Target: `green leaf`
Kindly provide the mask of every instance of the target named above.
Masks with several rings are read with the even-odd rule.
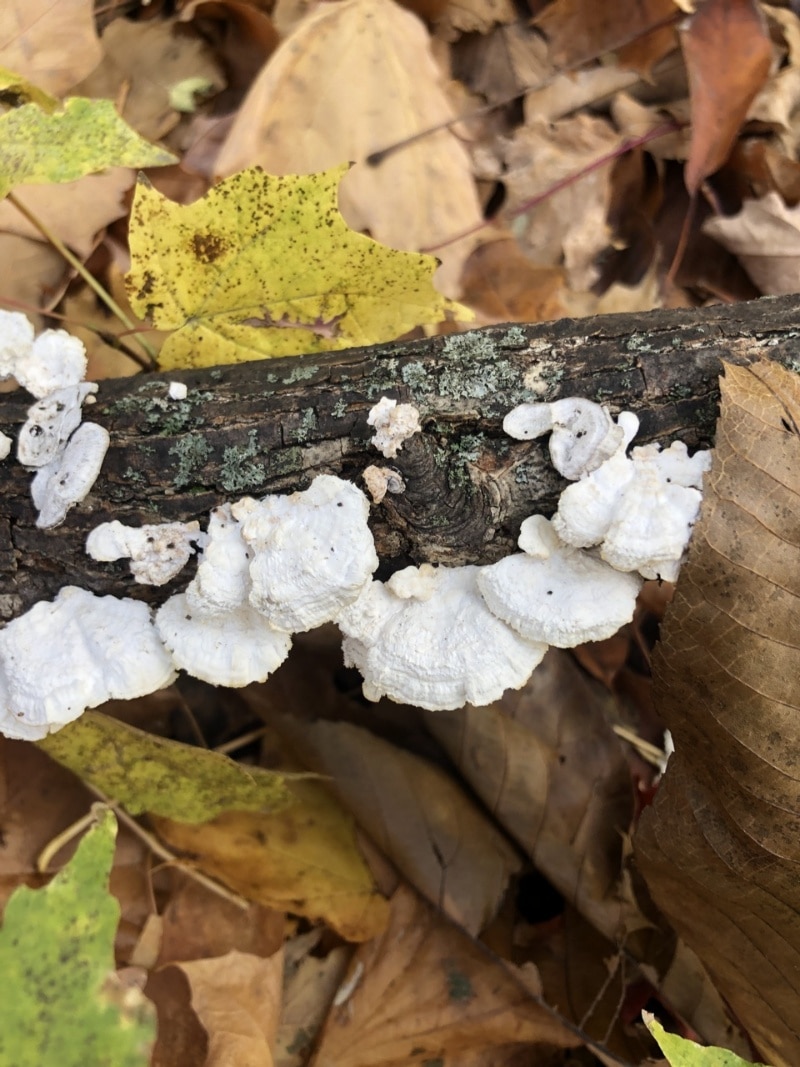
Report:
[[[134,310],[159,328],[175,330],[162,347],[159,363],[166,368],[204,366],[376,344],[396,338],[419,324],[440,322],[447,314],[468,319],[472,313],[439,295],[431,282],[437,263],[435,257],[390,249],[348,227],[337,207],[338,184],[348,167],[341,166],[316,175],[273,177],[254,167],[219,183],[193,205],[178,205],[166,199],[145,181],[139,181],[132,209],[129,237],[132,267],[126,278]]]
[[[188,823],[203,823],[229,810],[272,811],[286,806],[291,800],[283,775],[237,763],[224,755],[149,734],[97,712],[86,711],[79,719],[36,743],[52,757],[121,805],[132,814],[151,813]]]
[[[68,182],[112,166],[140,167],[165,165],[177,161],[170,153],[142,139],[119,117],[111,100],[92,100],[76,97],[65,100],[63,109],[48,113],[31,102],[0,116],[0,197],[5,196],[13,186],[24,183]]]
[[[156,1028],[152,1004],[115,986],[113,943],[119,918],[119,904],[107,890],[117,826],[113,814],[105,808],[97,825],[87,832],[69,864],[43,889],[17,888],[8,901],[0,934],[0,971],[4,985],[0,1001],[0,1067],[99,1067],[102,1063],[122,1067],[146,1067]]]
[[[642,1012],[645,1023],[672,1067],[754,1067],[750,1063],[729,1050],[717,1047],[705,1047],[666,1031],[651,1013]]]

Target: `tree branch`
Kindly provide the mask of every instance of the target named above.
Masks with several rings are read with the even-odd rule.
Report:
[[[390,466],[402,473],[407,489],[372,508],[372,523],[383,574],[412,562],[487,563],[513,551],[520,521],[534,511],[552,512],[564,483],[550,466],[544,442],[516,443],[502,433],[502,417],[519,402],[577,395],[637,412],[643,424],[637,441],[682,439],[693,448],[713,442],[721,359],[741,364],[768,357],[800,371],[800,295],[699,310],[662,311],[486,328],[466,333],[329,354],[111,380],[101,383],[98,402],[84,413],[110,430],[112,444],[94,490],[57,530],[38,531],[30,498],[30,474],[10,459],[0,467],[0,617],[11,618],[67,584],[157,602],[189,583],[192,567],[162,590],[134,584],[127,563],[95,563],[82,550],[87,532],[99,523],[115,518],[127,523],[205,519],[213,506],[227,499],[305,488],[317,473],[334,473],[358,482],[366,465]],[[394,460],[386,460],[370,446],[366,414],[383,394],[418,406],[424,431],[412,438]],[[19,390],[0,399],[0,427],[8,432],[23,422],[31,398]],[[167,399],[168,381],[184,381],[190,390],[185,401]]]

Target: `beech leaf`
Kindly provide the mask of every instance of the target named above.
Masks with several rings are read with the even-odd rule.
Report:
[[[469,318],[467,310],[439,295],[432,285],[435,257],[393,250],[349,229],[337,208],[337,188],[346,164],[316,175],[273,177],[254,167],[219,183],[197,202],[184,206],[170,202],[141,179],[133,205],[130,235],[132,267],[127,279],[133,309],[159,328],[174,330],[159,354],[162,368],[200,367],[374,344],[394,339],[417,325],[442,321],[448,311]]]
[[[762,361],[747,368],[726,365],[713,466],[706,478],[702,511],[654,659],[656,707],[674,737],[675,748],[653,806],[644,811],[635,840],[637,859],[654,899],[686,942],[697,952],[760,1054],[778,1067],[800,1063],[800,1032],[797,1025],[800,988],[800,889],[796,871],[800,854],[800,785],[797,772],[800,715],[800,378],[776,364]]]
[[[705,1047],[677,1035],[665,1031],[663,1027],[653,1015],[647,1012],[642,1012],[645,1023],[672,1067],[753,1067],[750,1063],[729,1050],[715,1046]]]
[[[5,196],[13,186],[24,183],[68,182],[112,166],[140,167],[165,165],[176,161],[171,153],[146,141],[131,129],[117,113],[112,101],[74,97],[65,101],[62,109],[48,112],[33,103],[23,105],[0,116],[0,197]]]

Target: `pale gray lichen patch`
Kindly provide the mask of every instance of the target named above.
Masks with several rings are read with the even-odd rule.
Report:
[[[220,483],[226,492],[239,493],[259,488],[265,483],[267,479],[264,463],[254,462],[254,457],[258,454],[257,433],[255,429],[248,432],[248,444],[243,446],[229,446],[224,449],[220,471]]]
[[[420,361],[412,361],[404,365],[401,370],[400,376],[405,384],[417,394],[433,394],[436,390],[436,383],[434,378]]]
[[[520,386],[520,374],[518,368],[506,360],[487,361],[479,357],[462,358],[460,366],[446,367],[439,377],[439,390],[441,395],[455,399],[473,399],[482,400],[507,391],[516,392]]]
[[[190,433],[179,439],[169,450],[169,455],[175,455],[178,464],[177,470],[173,478],[173,484],[177,490],[193,484],[195,474],[205,464],[213,450],[201,433]]]
[[[306,381],[311,379],[318,374],[319,370],[318,366],[314,365],[311,366],[299,365],[293,369],[287,377],[283,379],[283,385],[290,385],[300,381]]]
[[[300,423],[290,434],[291,438],[296,441],[302,443],[307,441],[311,431],[315,429],[318,425],[316,413],[313,408],[307,408],[302,414]]]
[[[347,403],[341,398],[339,398],[333,407],[331,413],[334,418],[343,418],[347,412]]]

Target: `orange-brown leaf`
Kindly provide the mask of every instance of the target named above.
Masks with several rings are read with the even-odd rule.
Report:
[[[689,80],[693,130],[690,155],[686,165],[685,180],[689,193],[695,193],[704,179],[718,169],[727,158],[750,105],[769,75],[772,50],[764,18],[754,0],[706,0],[693,17],[681,39]]]
[[[800,378],[776,364],[764,362],[745,369],[727,365],[716,452],[690,554],[665,620],[662,642],[655,659],[657,705],[675,739],[676,749],[653,807],[643,817],[636,841],[638,858],[654,898],[690,946],[700,955],[762,1056],[776,1067],[800,1063],[800,1031],[797,1008],[800,996],[800,782],[797,769],[800,719]]]

